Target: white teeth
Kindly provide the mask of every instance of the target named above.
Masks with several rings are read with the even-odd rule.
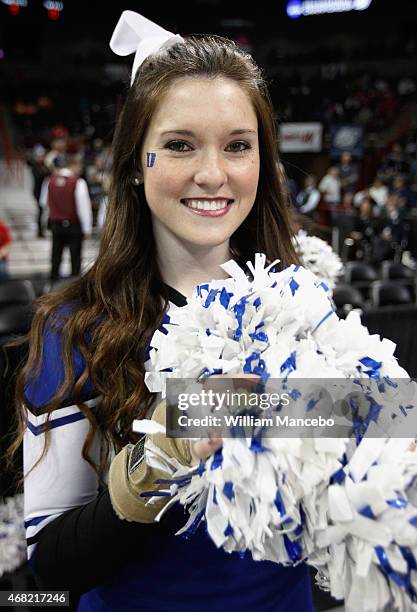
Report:
[[[195,209],[201,210],[214,211],[223,209],[227,207],[228,201],[226,200],[218,201],[196,200],[186,200],[185,203],[188,207]]]

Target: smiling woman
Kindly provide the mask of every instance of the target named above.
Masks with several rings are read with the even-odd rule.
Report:
[[[312,610],[308,572],[303,565],[288,570],[263,560],[258,562],[216,549],[201,528],[190,542],[173,535],[183,520],[181,509],[173,507],[158,524],[155,516],[167,501],[162,492],[156,505],[145,504],[147,491],[159,491],[164,473],[144,460],[144,446],[155,445],[176,465],[189,466],[215,452],[222,440],[173,440],[157,432],[139,441],[132,430],[132,420],[151,415],[156,427],[165,421],[165,407],[145,385],[144,375],[150,337],[169,320],[169,311],[183,306],[197,284],[224,277],[220,265],[232,257],[242,264],[260,251],[283,268],[298,261],[294,250],[284,185],[276,171],[278,155],[275,119],[266,87],[256,63],[232,42],[216,36],[194,36],[184,39],[160,28],[136,13],[124,12],[112,38],[112,48],[122,55],[136,51],[132,83],[114,135],[112,177],[108,211],[98,258],[84,276],[73,284],[41,298],[31,332],[29,358],[18,383],[17,405],[25,408],[20,414],[25,456],[25,502],[28,549],[34,571],[43,588],[70,590],[73,596],[82,594],[78,610],[126,610],[148,612],[170,610],[283,612],[291,608],[304,612]]]
[[[255,202],[259,176],[259,151],[256,114],[248,94],[233,80],[218,77],[209,79],[202,77],[193,79],[182,79],[172,84],[160,102],[150,124],[142,147],[142,151],[155,150],[157,162],[152,169],[144,166],[143,173],[146,200],[150,209],[159,265],[168,283],[189,296],[196,283],[194,278],[179,280],[178,260],[186,264],[189,259],[200,262],[204,261],[207,271],[202,270],[201,278],[212,270],[213,277],[219,274],[218,264],[230,259],[229,239],[248,216]]]

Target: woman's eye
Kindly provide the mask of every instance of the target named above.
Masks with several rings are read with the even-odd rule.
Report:
[[[172,151],[179,152],[184,152],[192,150],[190,146],[186,142],[182,141],[171,141],[165,145],[165,149],[166,148]]]
[[[237,142],[230,143],[227,148],[228,150],[232,152],[237,153],[243,152],[251,148],[250,144],[246,142],[242,141],[235,141]]]

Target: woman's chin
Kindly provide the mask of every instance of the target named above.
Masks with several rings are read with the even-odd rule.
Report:
[[[207,234],[203,235],[195,235],[195,234],[188,236],[182,235],[181,240],[190,245],[193,245],[197,248],[202,248],[206,249],[215,248],[229,242],[231,235],[228,233],[218,233],[207,236]]]

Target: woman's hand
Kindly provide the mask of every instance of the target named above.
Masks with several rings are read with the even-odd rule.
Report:
[[[204,438],[191,444],[191,452],[194,458],[205,461],[219,449],[222,445],[223,441],[220,436],[214,436],[211,438]],[[213,379],[221,379],[225,378],[240,379],[247,379],[247,384],[242,383],[242,386],[252,387],[260,378],[259,376],[252,374],[222,374],[220,375],[214,375],[209,377],[206,382]],[[218,385],[216,385],[216,389],[218,392]]]
[[[191,452],[194,458],[205,461],[219,449],[222,445],[223,441],[221,437],[217,437],[215,438],[207,438],[194,442],[191,447]]]

